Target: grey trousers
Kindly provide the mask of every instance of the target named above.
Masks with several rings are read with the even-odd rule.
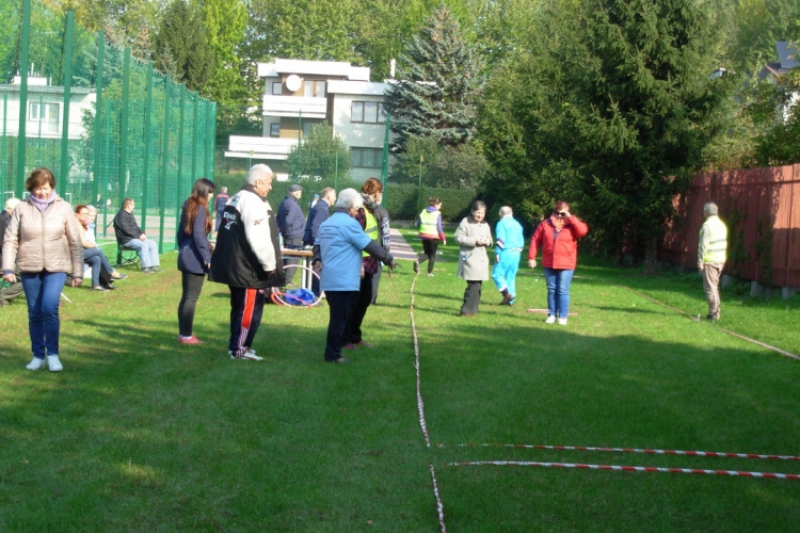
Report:
[[[709,309],[709,316],[716,321],[720,316],[720,300],[718,288],[720,277],[725,263],[705,263],[703,269],[703,284]]]

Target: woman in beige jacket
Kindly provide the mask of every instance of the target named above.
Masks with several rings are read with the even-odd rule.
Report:
[[[455,232],[455,239],[460,248],[457,276],[463,278],[467,283],[460,312],[460,316],[471,316],[477,314],[482,290],[482,282],[488,280],[490,266],[487,249],[493,245],[490,225],[485,221],[486,209],[485,203],[477,200],[472,206],[470,215],[462,220]]]
[[[32,345],[33,359],[25,368],[36,371],[47,365],[50,371],[61,371],[63,367],[59,359],[59,334],[60,330],[59,307],[60,295],[69,271],[73,273],[71,286],[76,287],[82,283],[83,269],[83,251],[78,226],[69,203],[60,198],[55,191],[56,181],[51,171],[43,167],[34,170],[26,180],[26,188],[30,194],[26,201],[21,202],[15,210],[3,237],[2,258],[3,279],[10,282],[14,281],[14,264],[17,259],[28,304],[30,337]]]

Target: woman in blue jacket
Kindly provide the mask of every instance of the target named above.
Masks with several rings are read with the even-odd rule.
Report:
[[[178,341],[183,344],[198,344],[202,343],[193,333],[193,325],[196,303],[200,295],[211,260],[211,245],[207,237],[213,227],[208,207],[216,187],[214,183],[202,177],[195,182],[191,195],[183,205],[180,220],[178,235],[179,254],[178,259],[178,268],[182,274],[182,297],[178,308],[179,330]]]

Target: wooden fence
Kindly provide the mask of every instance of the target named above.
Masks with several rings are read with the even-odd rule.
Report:
[[[788,166],[742,170],[702,174],[694,177],[688,193],[675,199],[676,217],[668,226],[667,232],[658,252],[659,260],[696,268],[699,231],[704,221],[702,210],[705,203],[712,201],[718,204],[720,217],[729,226],[728,259],[724,272],[736,277],[781,287],[800,288],[800,165]]]

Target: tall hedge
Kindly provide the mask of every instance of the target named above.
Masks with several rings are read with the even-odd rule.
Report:
[[[400,184],[388,183],[384,192],[384,202],[392,220],[415,220],[421,210],[428,206],[428,199],[432,197],[439,198],[442,202],[442,216],[445,223],[459,222],[468,212],[473,202],[479,198],[477,191],[424,187],[419,192],[416,184]],[[304,189],[300,204],[306,214],[309,202],[315,193],[319,193],[324,187],[335,187],[332,179],[316,181],[306,180],[300,183]],[[218,187],[227,186],[231,195],[240,190],[246,179],[246,172],[236,172],[236,173],[216,175],[215,180]],[[273,181],[273,188],[269,195],[270,204],[276,211],[281,200],[285,197],[292,182],[283,182]],[[343,180],[336,182],[337,191],[350,187],[360,190],[361,183]]]

